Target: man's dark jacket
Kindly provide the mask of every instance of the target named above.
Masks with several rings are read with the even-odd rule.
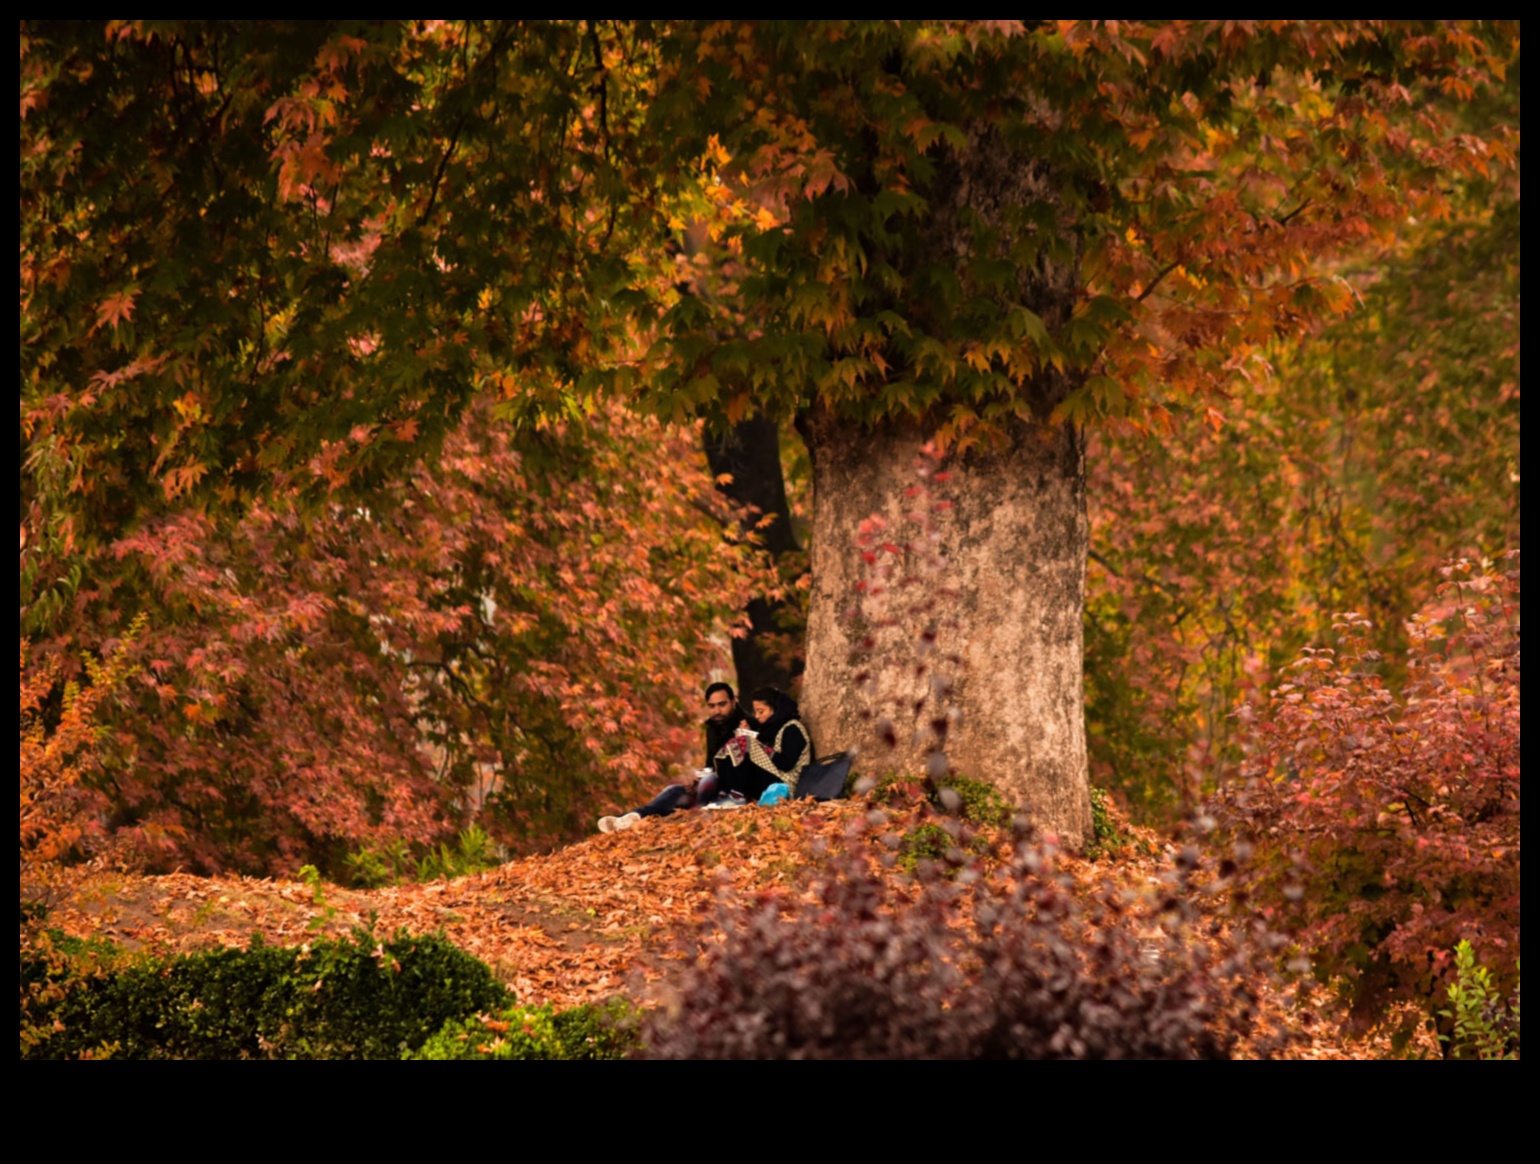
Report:
[[[703,767],[712,767],[716,754],[734,734],[738,727],[746,722],[748,717],[735,705],[729,715],[719,722],[713,719],[705,720],[705,758]]]
[[[747,799],[756,800],[763,791],[763,781],[752,763],[745,758],[743,762],[736,764],[728,757],[717,758],[717,754],[740,726],[749,720],[736,705],[730,714],[720,722],[708,719],[705,724],[706,766],[715,769],[719,778],[719,788],[722,793],[737,792]]]

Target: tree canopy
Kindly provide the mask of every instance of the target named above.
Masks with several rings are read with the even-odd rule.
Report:
[[[601,387],[638,395],[660,413],[792,414],[816,404],[866,418],[922,413],[958,442],[1005,415],[1164,409],[1170,399],[1223,382],[1267,341],[1346,307],[1352,291],[1319,261],[1412,211],[1441,214],[1446,180],[1511,159],[1509,132],[1452,132],[1438,95],[1470,96],[1501,75],[1515,29],[1457,22],[989,23],[909,22],[29,22],[21,35],[23,497],[47,496],[61,539],[108,537],[153,502],[243,502],[278,481],[321,488],[387,477],[443,434],[476,390],[498,393],[510,413],[560,409]],[[955,198],[964,155],[998,159],[994,208],[983,214]],[[715,244],[683,256],[678,236],[698,223]]]
[[[364,971],[324,1009],[352,1022],[425,946],[366,937],[376,923],[438,928],[549,1001],[594,1001],[659,934],[730,883],[681,1025],[659,1011],[645,1036],[656,1053],[785,1053],[808,1014],[915,1018],[930,1041],[808,1043],[817,1054],[1256,1055],[1318,1019],[1304,984],[1285,1002],[1268,968],[1306,953],[1357,1027],[1393,1026],[1399,1046],[1517,1057],[1520,926],[1520,350],[1519,27],[1517,21],[23,21],[20,46],[21,816],[24,1047],[54,1055],[128,1050],[102,1000],[186,1033],[129,1053],[222,1053],[204,1035],[231,1015],[171,981],[249,984],[338,957]],[[700,815],[523,862],[509,859],[574,840],[699,764],[701,687],[736,670],[739,687],[791,681],[816,751],[852,754],[865,803]],[[462,997],[431,1055],[588,1057],[597,1015],[489,1008]],[[255,933],[303,945],[130,966],[98,938],[203,946]],[[1148,822],[1187,820],[1175,864],[1114,802]],[[882,944],[920,951],[886,978],[866,964]],[[238,1040],[245,1054],[309,1045],[289,1034]],[[398,885],[475,869],[488,876],[456,887]],[[369,917],[342,947],[310,940]],[[1063,1019],[1064,983],[1095,1004]]]
[[[675,739],[644,707],[682,709],[682,686],[653,686],[672,661],[694,660],[748,597],[778,585],[751,573],[739,545],[712,552],[692,522],[710,491],[682,446],[646,421],[837,420],[855,434],[910,423],[951,450],[987,452],[1026,424],[1075,434],[1096,421],[1102,498],[1136,497],[1101,534],[1092,644],[1119,664],[1098,669],[1091,719],[1122,734],[1106,757],[1192,742],[1142,675],[1169,672],[1174,706],[1192,707],[1186,676],[1205,675],[1206,723],[1219,723],[1252,640],[1242,628],[1293,614],[1296,592],[1378,594],[1390,622],[1411,612],[1410,580],[1469,518],[1471,493],[1456,486],[1430,510],[1405,450],[1447,467],[1481,441],[1486,469],[1509,471],[1518,396],[1504,397],[1501,427],[1477,423],[1517,355],[1477,359],[1425,288],[1516,237],[1517,209],[1474,223],[1469,192],[1516,163],[1517,119],[1490,102],[1518,58],[1518,26],[1478,22],[27,21],[21,41],[22,627],[106,652],[135,613],[154,616],[142,644],[160,704],[185,719],[124,753],[172,766],[176,822],[274,812],[265,782],[240,779],[193,813],[239,733],[293,727],[291,679],[315,694],[316,722],[286,745],[304,771],[362,772],[325,739],[385,741],[409,721],[446,747],[462,784],[488,756],[464,741],[513,724],[497,760],[529,755],[532,723],[560,748],[579,738],[597,773],[617,762],[607,723]],[[1319,547],[1321,524],[1264,489],[1242,532],[1235,498],[1210,486],[1327,463],[1344,361],[1361,371],[1389,360],[1417,368],[1441,399],[1416,441],[1393,386],[1356,385],[1367,421],[1353,430],[1374,470],[1331,479],[1332,498],[1380,489],[1427,533],[1389,569],[1383,524],[1332,528],[1356,565],[1239,594],[1229,585],[1266,545]],[[1394,244],[1414,217],[1421,248],[1369,296],[1346,259]],[[1280,346],[1362,303],[1371,307],[1324,349],[1279,361]],[[336,817],[384,829],[379,787],[359,778]],[[119,789],[121,820],[138,823],[166,807],[163,786]],[[561,671],[544,684],[485,663],[491,646]],[[1063,624],[1079,627],[1079,543],[1067,548]],[[320,844],[296,819],[266,831],[263,852]],[[1249,443],[1297,430],[1320,440],[1269,460]],[[578,576],[612,624],[590,632],[570,591]],[[398,816],[416,836],[444,823],[409,794]],[[629,559],[604,528],[616,508],[638,519]],[[1148,510],[1165,491],[1194,501],[1180,523]],[[546,820],[568,811],[538,780],[528,810]],[[1304,631],[1262,635],[1280,663]],[[1510,519],[1493,509],[1481,541],[1496,544]],[[1191,589],[1225,595],[1192,617]],[[650,601],[673,633],[635,620]],[[850,549],[825,527],[812,552]],[[560,559],[593,551],[576,575]],[[1274,411],[1252,391],[1290,396]]]

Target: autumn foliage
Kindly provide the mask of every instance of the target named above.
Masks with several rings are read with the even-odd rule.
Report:
[[[1203,937],[1190,901],[1193,860],[1166,871],[1167,884],[1159,895],[1134,904],[1122,889],[1079,890],[1053,868],[1053,849],[1019,842],[1005,866],[983,874],[965,854],[970,830],[957,819],[946,822],[953,846],[942,862],[922,861],[915,883],[897,880],[881,866],[894,864],[894,853],[873,864],[862,851],[873,840],[882,853],[885,813],[848,831],[846,849],[821,870],[817,892],[801,900],[723,901],[707,929],[717,934],[671,1004],[656,1012],[644,1039],[646,1057],[690,1059],[1218,1059],[1231,1057],[1257,1030],[1257,989],[1277,938],[1260,931]],[[1250,1043],[1250,1055],[1277,1050],[1264,1039]],[[970,867],[951,880],[940,875],[945,866]]]
[[[1092,778],[1150,817],[1190,810],[1242,759],[1243,725],[1230,715],[1237,702],[1260,698],[1304,645],[1326,641],[1338,611],[1360,611],[1393,679],[1403,676],[1407,621],[1431,598],[1439,567],[1451,558],[1494,559],[1521,542],[1521,358],[1519,202],[1515,174],[1458,187],[1449,218],[1408,228],[1392,245],[1374,245],[1342,271],[1362,297],[1358,310],[1303,344],[1275,344],[1206,409],[1175,410],[1163,430],[1114,421],[1091,432],[1088,464],[1092,538],[1086,599],[1087,718]],[[1516,116],[1517,88],[1509,85],[1486,115]]]
[[[118,581],[86,610],[107,625],[118,602],[145,602],[156,617],[131,654],[142,666],[131,697],[113,710],[113,778],[90,784],[118,835],[154,867],[180,864],[203,869],[290,870],[307,860],[339,868],[348,849],[397,841],[427,845],[476,821],[507,845],[533,848],[586,831],[597,811],[627,806],[697,744],[700,679],[724,661],[728,630],[758,574],[748,545],[731,543],[692,429],[671,432],[622,412],[599,412],[517,435],[474,410],[436,457],[363,505],[332,502],[315,513],[279,498],[257,505],[233,525],[198,512],[162,518],[113,544]]]
[[[574,390],[639,398],[660,416],[791,417],[814,403],[852,418],[920,417],[965,447],[1019,412],[1162,418],[1226,385],[1279,337],[1295,339],[1354,305],[1354,290],[1327,265],[1413,215],[1445,214],[1448,183],[1513,165],[1517,128],[1458,124],[1449,111],[1499,84],[1519,39],[1516,26],[1465,21],[774,22],[417,22],[272,24],[36,21],[22,29],[22,219],[23,419],[31,478],[60,484],[42,524],[61,545],[116,532],[134,513],[264,494],[280,479],[308,492],[376,485],[402,472],[480,390],[511,393],[530,412],[555,407]],[[947,204],[953,174],[973,156],[1019,160],[1026,184],[986,222]],[[719,294],[680,294],[679,234],[701,222],[735,267]]]
[[[1084,632],[1086,774],[1146,819],[1175,820],[1218,791],[1227,829],[1256,848],[1250,893],[1371,1024],[1402,1002],[1436,1013],[1460,941],[1508,989],[1519,950],[1519,585],[1521,404],[1518,23],[1478,21],[760,21],[24,21],[20,41],[21,849],[24,878],[104,854],[153,873],[280,875],[307,863],[332,876],[388,850],[395,870],[471,826],[488,861],[561,846],[698,760],[701,684],[725,676],[745,608],[795,607],[788,556],[778,577],[704,465],[700,433],[748,421],[801,433],[814,460],[897,430],[922,432],[960,476],[1032,428],[1065,437],[1074,505],[1033,522],[1080,521],[1056,612]],[[728,906],[685,1011],[654,1022],[658,1055],[1224,1056],[1243,1038],[1252,946],[1213,958],[1166,930],[1154,949],[1109,894],[1085,906],[1105,939],[1080,949],[1088,915],[1021,853],[1009,881],[965,901],[955,886],[896,887],[853,867],[816,904]],[[989,679],[1009,691],[1052,671],[1025,657],[962,683],[952,632],[991,646],[990,627],[958,623],[930,469],[899,520],[860,528],[867,580],[835,600],[866,624],[855,679],[881,741],[918,747],[935,778],[987,716],[948,704]],[[829,674],[832,640],[806,644],[807,675]],[[1054,692],[1079,730],[1079,697],[1057,680]],[[811,561],[852,550],[825,535]]]
[[[1372,649],[1365,620],[1350,616],[1339,622],[1336,647],[1307,648],[1274,690],[1258,726],[1259,750],[1247,761],[1245,782],[1227,791],[1225,801],[1233,823],[1257,836],[1268,856],[1259,885],[1266,900],[1293,923],[1322,976],[1340,983],[1361,1023],[1374,1022],[1391,1002],[1411,1000],[1430,1012],[1453,980],[1455,947],[1467,940],[1503,982],[1514,980],[1520,948],[1520,577],[1516,554],[1487,574],[1463,562],[1448,568],[1437,598],[1413,624],[1407,685],[1398,692],[1385,683],[1382,654]]]
[[[29,643],[24,638],[20,644],[19,846],[23,882],[44,878],[51,867],[101,840],[100,820],[93,815],[94,800],[89,783],[102,774],[99,742],[105,730],[101,717],[103,701],[117,694],[133,669],[128,656],[129,647],[143,630],[144,620],[136,620],[116,650],[103,663],[88,655],[84,658],[85,681],[63,679],[61,661],[55,659],[29,667]]]

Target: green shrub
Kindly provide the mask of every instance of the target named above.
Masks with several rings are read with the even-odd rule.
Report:
[[[950,790],[960,797],[961,803],[957,810],[958,815],[975,825],[993,828],[1002,828],[1008,824],[1014,814],[1012,809],[994,786],[982,781],[961,776],[947,775],[940,780],[936,799],[939,803],[945,791]]]
[[[444,1060],[613,1060],[626,1058],[638,1045],[636,1009],[621,999],[602,1006],[582,1006],[555,1013],[550,1007],[513,1007],[496,1014],[480,1014],[450,1021],[420,1048],[403,1054],[405,1059]]]
[[[1463,939],[1456,947],[1456,981],[1447,988],[1449,1007],[1438,1012],[1452,1024],[1452,1035],[1441,1036],[1448,1046],[1450,1058],[1484,1060],[1518,1060],[1520,1056],[1520,992],[1516,982],[1511,1000],[1504,1000],[1492,981],[1489,968],[1478,963],[1470,942]]]
[[[928,860],[941,865],[946,859],[948,852],[958,848],[955,841],[943,824],[928,822],[917,826],[904,834],[899,848],[899,864],[902,869],[911,872],[915,871],[921,862]]]
[[[623,999],[616,998],[604,1004],[573,1007],[555,1014],[554,1023],[568,1060],[615,1060],[627,1058],[640,1044],[641,1012],[636,1006]]]
[[[897,773],[890,773],[881,777],[864,777],[852,786],[858,793],[864,788],[869,800],[881,807],[897,808],[921,801],[926,797],[921,779]]]
[[[69,990],[82,979],[116,964],[122,955],[113,943],[99,939],[86,941],[67,937],[57,930],[30,929],[24,917],[20,953],[20,1058],[48,1057],[38,1048],[55,1036],[55,1012]],[[74,1057],[100,1057],[113,1051],[109,1043],[80,1047]]]
[[[413,937],[403,933],[384,943],[361,931],[350,940],[323,940],[301,949],[254,945],[160,959],[59,957],[63,949],[21,951],[23,1058],[72,1058],[105,1053],[128,1059],[338,1058],[349,1059],[393,1058],[422,1044],[449,1020],[507,1006],[511,997],[484,964],[439,937]]]
[[[348,855],[345,860],[353,884],[360,888],[375,888],[407,881],[428,881],[467,875],[496,867],[502,860],[497,846],[483,829],[474,825],[458,834],[455,845],[441,844],[436,848],[419,846],[415,849],[397,838],[379,849],[365,848]]]
[[[514,1007],[495,1014],[479,1014],[451,1020],[417,1049],[402,1052],[402,1059],[439,1060],[557,1060],[567,1058],[549,1007]]]
[[[994,786],[984,781],[949,773],[936,782],[894,773],[875,780],[863,779],[869,798],[878,805],[895,809],[926,803],[977,826],[999,828],[1006,826],[1014,814],[1013,810]],[[955,794],[957,800],[949,802],[948,793]]]
[[[1085,851],[1085,856],[1091,859],[1121,848],[1130,840],[1117,826],[1108,807],[1108,792],[1092,785],[1090,792],[1092,815],[1092,838]]]
[[[351,884],[359,889],[374,889],[399,883],[403,871],[411,868],[410,852],[403,841],[395,840],[380,849],[369,847],[347,854],[344,859]]]

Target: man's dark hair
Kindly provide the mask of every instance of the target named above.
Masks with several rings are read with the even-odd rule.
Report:
[[[726,693],[730,700],[736,702],[736,695],[733,688],[728,684],[724,682],[712,682],[705,690],[704,696],[708,701],[714,692],[721,691]]]

